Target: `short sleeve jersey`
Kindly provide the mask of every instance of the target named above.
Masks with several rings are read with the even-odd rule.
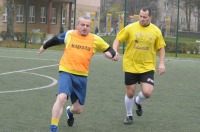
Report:
[[[166,45],[160,30],[158,27],[151,23],[146,27],[140,25],[138,21],[134,23],[130,24],[121,30],[117,35],[117,39],[121,42],[127,42],[127,43],[123,58],[123,69],[125,72],[136,73],[143,73],[151,70],[155,71],[156,65],[156,54],[157,50],[165,46],[167,46]]]
[[[65,44],[65,50],[60,62],[59,69],[59,71],[63,71],[71,73],[77,75],[88,76],[90,60],[91,60],[92,55],[98,51],[105,51],[109,46],[103,39],[98,36],[94,34],[88,34],[88,36],[84,36],[78,35],[78,31],[76,30],[70,30],[60,36],[59,37],[60,40],[62,38]]]

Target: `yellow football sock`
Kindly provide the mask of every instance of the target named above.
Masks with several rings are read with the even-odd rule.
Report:
[[[59,122],[59,120],[54,118],[52,118],[51,121],[51,125],[53,125],[58,126]]]

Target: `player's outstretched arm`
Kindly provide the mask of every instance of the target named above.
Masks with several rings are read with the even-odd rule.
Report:
[[[104,51],[105,58],[106,56],[107,58],[112,59],[116,54],[116,52],[114,51],[112,47],[110,47]]]
[[[64,39],[66,34],[66,32],[63,33],[58,36],[59,37],[55,36],[53,37],[49,40],[42,46],[40,48],[38,52],[38,54],[40,54],[44,52],[47,48],[57,45],[63,44],[64,43]]]
[[[42,45],[39,49],[38,54],[40,54],[44,52],[45,50]]]

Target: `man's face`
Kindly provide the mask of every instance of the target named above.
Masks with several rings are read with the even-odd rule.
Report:
[[[80,20],[77,26],[78,33],[83,36],[87,36],[90,30],[90,24],[91,20],[83,19],[85,18],[80,18]]]
[[[139,16],[140,14],[139,19],[139,21],[140,25],[145,26],[149,25],[150,21],[151,23],[151,18],[153,17],[149,16],[149,11],[148,10],[146,11],[141,10]]]

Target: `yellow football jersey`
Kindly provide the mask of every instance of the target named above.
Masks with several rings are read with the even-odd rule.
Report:
[[[141,26],[138,21],[134,23],[130,24],[121,30],[117,35],[117,39],[121,42],[127,42],[127,43],[123,58],[123,69],[125,72],[136,73],[143,73],[148,71],[153,70],[155,71],[156,65],[156,54],[157,50],[165,46],[167,46],[166,45],[160,30],[158,27],[151,23],[150,24],[149,26],[145,27]]]

